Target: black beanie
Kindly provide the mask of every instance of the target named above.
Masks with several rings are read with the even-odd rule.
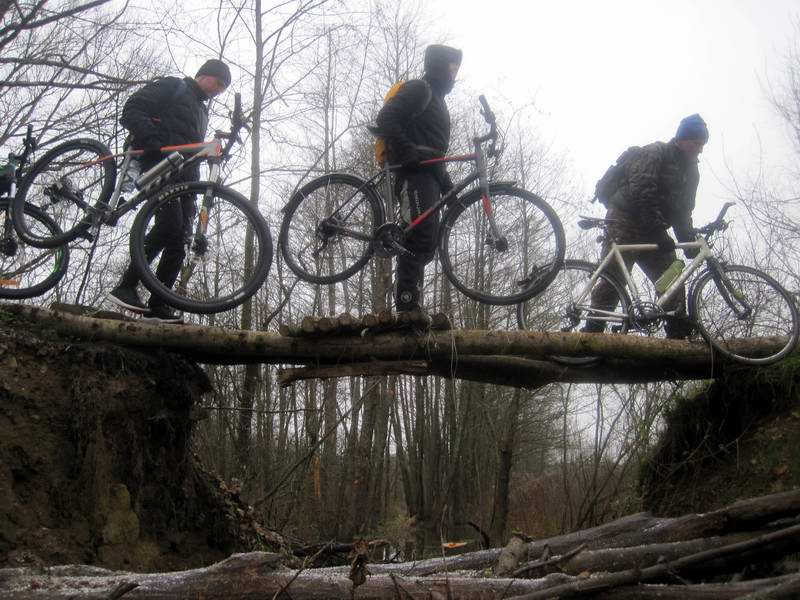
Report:
[[[216,77],[227,87],[231,84],[231,73],[229,68],[223,61],[216,59],[209,59],[203,64],[197,72],[196,77],[203,75],[212,76]]]

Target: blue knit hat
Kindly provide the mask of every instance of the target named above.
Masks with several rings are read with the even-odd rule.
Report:
[[[707,125],[700,115],[695,113],[682,119],[675,135],[675,139],[694,140],[702,140],[704,143],[708,141],[709,135]]]

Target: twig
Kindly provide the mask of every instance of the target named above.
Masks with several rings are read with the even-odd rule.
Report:
[[[403,599],[413,600],[413,597],[401,586],[399,584],[397,580],[397,576],[393,573],[389,573],[390,577],[395,587],[395,591],[397,592],[397,596],[399,600],[405,600]]]
[[[520,577],[528,572],[536,569],[554,565],[560,565],[577,555],[588,547],[588,544],[584,543],[574,549],[561,555],[556,556],[545,560],[540,560],[526,565],[514,571],[511,575],[514,578]]]
[[[290,586],[308,566],[308,564],[313,564],[313,561],[333,542],[331,541],[320,549],[317,553],[310,557],[305,558],[301,566],[287,583],[283,586],[273,595],[272,600],[277,600],[277,598],[287,590]]]

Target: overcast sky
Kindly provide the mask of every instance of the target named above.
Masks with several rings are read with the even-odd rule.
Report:
[[[742,178],[758,169],[761,154],[767,168],[778,177],[780,167],[795,159],[785,129],[768,104],[762,85],[768,80],[780,81],[786,56],[792,44],[800,9],[798,0],[444,0],[438,0],[435,10],[443,16],[432,26],[444,32],[449,42],[465,51],[459,79],[490,97],[502,94],[520,105],[533,100],[540,113],[539,121],[544,133],[569,152],[575,171],[589,190],[611,162],[627,147],[671,138],[681,118],[698,111],[709,124],[711,138],[701,159],[701,179],[695,223],[711,218],[728,195],[724,188],[730,181],[726,163]]]

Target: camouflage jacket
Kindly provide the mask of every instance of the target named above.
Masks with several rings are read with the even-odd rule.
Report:
[[[609,207],[613,209],[614,217],[624,221],[624,229],[634,229],[640,234],[652,232],[654,236],[660,231],[672,227],[679,242],[693,240],[692,212],[695,205],[695,197],[699,179],[698,162],[690,162],[674,143],[656,142],[645,146],[625,163],[623,177],[619,186],[609,199]]]

